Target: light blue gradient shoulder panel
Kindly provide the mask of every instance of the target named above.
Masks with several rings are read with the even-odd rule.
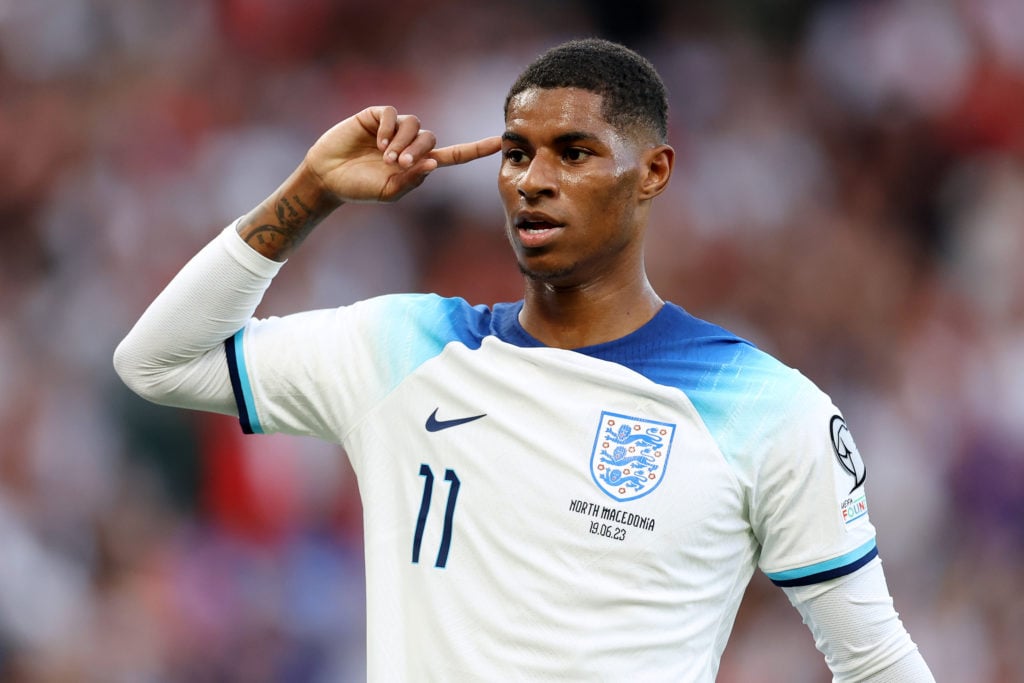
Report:
[[[796,394],[808,388],[810,383],[801,374],[758,349],[753,345],[720,327],[693,317],[677,306],[667,303],[655,318],[642,328],[620,340],[581,349],[581,353],[624,365],[656,383],[681,389],[691,401],[724,455],[732,463],[757,451],[750,447],[777,425],[779,414]]]
[[[489,333],[490,312],[485,306],[473,307],[463,300],[424,294],[404,294],[383,296],[356,303],[351,310],[355,319],[361,320],[366,342],[374,345],[374,349],[384,368],[384,393],[390,392],[426,361],[440,354],[447,344],[458,341],[473,349],[479,348],[483,337]],[[241,427],[244,433],[264,433],[259,421],[244,352],[245,328],[224,342],[226,356]]]
[[[456,298],[444,298],[431,294],[405,294],[384,296],[364,303],[372,306],[367,323],[375,343],[379,344],[382,357],[386,358],[390,372],[386,391],[392,390],[424,363],[440,354],[449,343],[457,341],[472,349],[480,348],[483,337],[489,334],[490,310],[483,306],[470,306],[466,301]]]

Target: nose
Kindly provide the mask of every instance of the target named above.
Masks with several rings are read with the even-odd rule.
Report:
[[[530,161],[529,165],[521,174],[516,185],[517,192],[523,199],[531,199],[543,196],[556,196],[558,186],[556,172],[546,154],[538,153]]]

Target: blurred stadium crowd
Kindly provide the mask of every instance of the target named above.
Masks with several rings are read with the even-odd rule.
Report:
[[[653,282],[663,296],[752,340],[817,381],[843,409],[868,467],[868,500],[896,606],[939,680],[949,683],[1024,682],[1024,22],[1024,3],[1008,0],[630,2],[393,0],[385,5],[356,0],[0,0],[0,370],[0,681],[343,681],[363,679],[364,618],[360,507],[352,476],[338,447],[287,437],[242,437],[234,419],[149,406],[120,386],[109,362],[115,345],[163,284],[216,231],[270,193],[329,124],[368,105],[390,103],[420,116],[444,144],[501,132],[504,91],[527,60],[564,38],[598,34],[636,46],[661,69],[671,93],[672,143],[680,154],[672,187],[656,206],[648,259]],[[520,280],[505,245],[494,181],[497,158],[443,170],[395,207],[347,206],[310,238],[266,296],[260,315],[342,304],[387,291],[432,290],[482,303],[519,298]],[[808,632],[778,589],[756,576],[722,663],[721,682],[800,683],[830,680]]]

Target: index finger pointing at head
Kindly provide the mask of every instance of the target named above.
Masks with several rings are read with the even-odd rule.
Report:
[[[439,167],[461,164],[491,155],[501,150],[502,141],[500,136],[492,136],[474,142],[462,143],[434,149],[429,156],[437,161]]]

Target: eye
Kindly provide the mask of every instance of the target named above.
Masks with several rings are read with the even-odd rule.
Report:
[[[503,154],[504,158],[511,163],[516,164],[524,162],[527,158],[525,153],[523,150],[516,148],[507,149]]]
[[[577,147],[570,147],[565,150],[563,156],[567,161],[574,162],[584,161],[591,153],[585,149]]]

